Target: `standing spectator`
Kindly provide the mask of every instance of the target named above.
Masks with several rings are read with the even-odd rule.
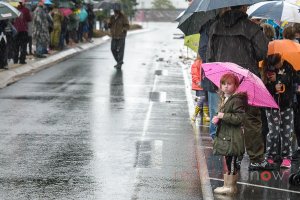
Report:
[[[293,82],[294,76],[293,78],[294,71],[292,66],[287,62],[282,59],[280,54],[273,54],[268,56],[264,67],[267,81],[266,82],[266,86],[272,95],[279,106],[279,109],[266,109],[267,121],[268,119],[269,132],[267,136],[266,152],[266,156],[270,164],[273,164],[275,157],[280,156],[282,160],[281,167],[284,168],[290,168],[291,166],[292,147],[291,143],[292,139],[292,134],[294,130],[294,120],[293,103],[294,93]]]
[[[35,56],[39,58],[45,58],[44,52],[48,45],[50,41],[49,28],[48,19],[48,15],[45,9],[43,0],[41,0],[38,4],[38,5],[34,12],[33,27],[33,38],[35,39],[36,43],[36,52]]]
[[[227,171],[224,175],[224,186],[216,188],[214,191],[217,194],[232,194],[237,192],[237,182],[238,172],[240,169],[238,162],[238,157],[243,156],[245,150],[243,133],[242,126],[244,120],[247,104],[247,95],[244,93],[239,93],[236,91],[239,85],[239,81],[238,77],[231,73],[223,75],[220,80],[221,100],[219,111],[217,115],[212,119],[213,123],[218,126],[214,142],[213,149],[214,154],[226,156],[225,157],[227,167]]]
[[[54,4],[54,6],[50,13],[51,16],[53,21],[53,29],[50,35],[51,39],[50,40],[50,45],[54,50],[58,50],[59,49],[59,45],[61,34],[61,28],[64,17],[60,10],[58,9],[58,5],[56,4]]]
[[[201,81],[202,69],[201,64],[202,66],[202,61],[198,53],[197,57],[192,65],[191,69],[192,81],[192,91],[193,89],[196,93],[197,99],[194,113],[191,119],[192,122],[195,122],[197,117],[199,113],[202,113],[202,118],[204,121],[208,121],[210,120],[208,114],[208,108],[206,98],[206,93],[201,86]]]
[[[274,27],[269,24],[265,23],[263,23],[259,25],[263,28],[263,32],[269,41],[273,41],[275,39],[275,35],[276,35]]]
[[[77,32],[79,25],[79,19],[78,15],[74,12],[76,10],[73,10],[73,12],[70,16],[69,14],[69,22],[67,27],[68,31],[69,39],[69,46],[72,47],[78,42]]]
[[[125,40],[127,33],[129,29],[129,22],[127,16],[124,15],[121,11],[121,6],[119,3],[115,3],[113,7],[114,13],[115,14],[111,16],[109,21],[108,26],[110,29],[112,39],[111,42],[111,50],[114,57],[117,63],[114,67],[120,70],[123,64],[123,60],[125,47]]]
[[[247,9],[247,5],[242,5],[240,6],[234,6],[230,8],[232,9],[227,11],[210,27],[207,55],[207,62],[232,62],[237,64],[259,76],[258,62],[267,56],[268,42],[260,26],[250,21],[246,13]],[[245,143],[247,152],[249,156],[250,160],[249,170],[270,169],[274,169],[274,165],[269,164],[264,158],[264,144],[261,129],[262,126],[260,109],[252,106],[248,106],[244,123]]]
[[[7,26],[7,20],[0,20],[0,56],[0,69],[6,69],[8,68],[7,57],[7,39],[5,29]]]
[[[93,11],[93,6],[92,4],[88,4],[87,6],[88,18],[88,40],[89,42],[93,42],[92,38],[93,36],[93,31],[94,25],[95,15]]]
[[[23,0],[22,0],[19,2],[19,6],[17,8],[21,13],[21,15],[19,17],[14,20],[14,27],[16,28],[17,32],[17,34],[15,38],[14,47],[14,57],[13,59],[15,64],[19,62],[21,64],[26,64],[25,60],[26,60],[27,45],[28,39],[28,22],[32,21],[31,20],[31,17],[30,10],[23,5]]]

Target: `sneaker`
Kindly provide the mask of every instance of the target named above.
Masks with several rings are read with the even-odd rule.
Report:
[[[264,161],[254,163],[250,163],[249,168],[248,167],[249,171],[260,170],[273,170],[275,169],[275,165],[274,164],[270,164],[267,160],[262,160]]]
[[[272,158],[268,158],[267,161],[269,164],[275,164],[273,159]]]
[[[282,168],[291,168],[291,160],[286,158],[284,158],[280,166]]]

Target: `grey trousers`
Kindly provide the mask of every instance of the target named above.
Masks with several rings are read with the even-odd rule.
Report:
[[[266,147],[266,157],[270,158],[274,158],[274,156],[279,155],[283,158],[290,158],[292,154],[292,135],[294,128],[294,113],[292,108],[289,108],[281,110],[280,111],[276,109],[267,109],[266,112],[268,122],[269,132],[267,136]]]
[[[118,64],[122,65],[123,64],[123,60],[125,47],[125,38],[120,38],[122,39],[112,39],[111,42],[111,51],[114,57],[114,58]]]

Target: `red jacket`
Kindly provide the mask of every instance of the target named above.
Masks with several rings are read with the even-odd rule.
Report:
[[[21,4],[18,8],[18,9],[21,13],[21,15],[17,18],[14,20],[14,24],[13,24],[17,31],[20,32],[27,32],[28,30],[28,22],[32,21],[31,20],[31,15],[29,9],[22,5]]]
[[[199,86],[199,82],[201,82],[201,70],[202,60],[200,59],[196,59],[192,65],[191,69],[192,81],[192,90],[203,90],[203,88]]]

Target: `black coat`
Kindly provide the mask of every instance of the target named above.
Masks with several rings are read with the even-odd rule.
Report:
[[[255,74],[259,76],[258,62],[264,59],[267,55],[268,45],[268,41],[263,32],[260,26],[256,24],[249,20],[247,14],[238,10],[231,10],[226,12],[211,26],[209,34],[209,39],[207,53],[207,62],[232,62],[237,64],[244,68],[248,69]]]

